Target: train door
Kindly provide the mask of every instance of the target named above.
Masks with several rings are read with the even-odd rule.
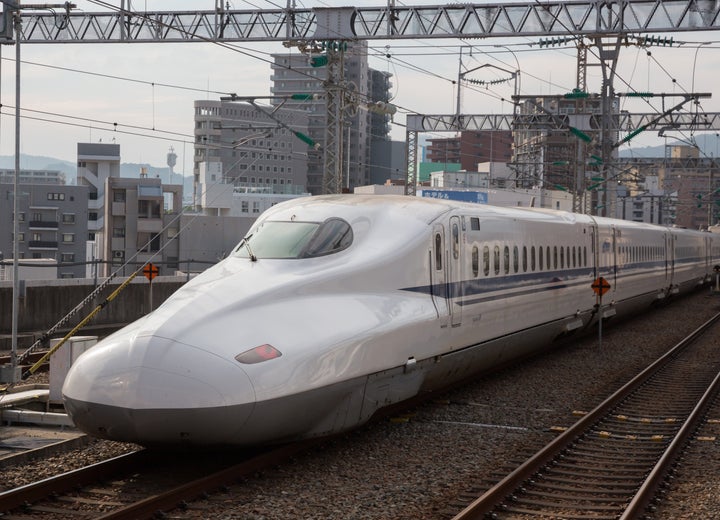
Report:
[[[618,262],[619,258],[618,251],[618,238],[619,232],[615,226],[612,226],[612,249],[611,253],[612,271],[613,280],[611,283],[612,288],[611,291],[615,292],[617,288],[618,270]]]
[[[460,325],[462,320],[462,303],[464,291],[463,276],[463,246],[463,233],[459,216],[454,216],[450,218],[449,228],[450,232],[449,244],[448,273],[448,290],[451,321],[451,325],[455,327]]]
[[[704,238],[705,245],[704,252],[704,272],[706,275],[711,272],[711,262],[712,242],[711,238],[708,236]]]
[[[600,276],[599,265],[600,265],[599,254],[599,243],[598,245],[599,235],[597,225],[592,225],[590,229],[590,251],[591,259],[593,270],[593,274],[592,279],[595,280]]]
[[[672,286],[674,277],[675,257],[675,236],[671,233],[665,233],[665,284],[668,288]]]
[[[451,303],[449,299],[447,283],[447,265],[445,242],[445,229],[443,225],[435,224],[433,231],[432,248],[431,252],[430,265],[431,290],[432,298],[442,326],[443,327],[447,326],[447,318],[450,313]]]

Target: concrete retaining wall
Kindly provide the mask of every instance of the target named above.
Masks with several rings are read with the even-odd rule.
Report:
[[[21,286],[18,317],[18,332],[23,338],[19,341],[19,345],[27,345],[28,341],[27,336],[34,336],[45,331],[54,325],[88,296],[95,288],[91,279],[66,279],[46,281],[27,281]],[[150,284],[144,277],[136,277],[118,296],[97,314],[89,324],[93,329],[102,326],[114,327],[132,322],[150,312]],[[0,348],[5,348],[5,343],[9,343],[12,324],[12,282],[0,282]],[[168,297],[186,282],[186,277],[156,277],[152,283],[153,308],[157,308]],[[63,328],[66,331],[71,329],[109,296],[126,278],[116,279],[96,298],[75,314]]]

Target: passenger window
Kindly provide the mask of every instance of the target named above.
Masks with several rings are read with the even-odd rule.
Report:
[[[518,247],[514,245],[513,252],[513,267],[514,273],[517,273],[519,268]]]
[[[471,230],[475,231],[480,230],[479,218],[477,217],[472,217],[470,218],[471,226]]]
[[[563,269],[564,269],[565,265],[564,260],[565,260],[564,253],[565,249],[562,247],[560,247],[560,268]]]
[[[472,269],[474,277],[477,277],[479,272],[479,253],[478,248],[477,246],[473,246],[472,251],[472,260],[471,258],[472,265]]]
[[[586,267],[588,266],[587,255],[587,248],[585,245],[583,248],[583,266]]]
[[[538,248],[539,257],[538,255],[539,265],[539,269],[541,272],[544,268],[543,255],[543,248],[542,246]]]
[[[435,235],[435,270],[442,270],[442,239],[441,234],[437,233]]]
[[[500,250],[499,246],[495,246],[494,249],[494,272],[496,275],[499,274],[500,268]]]
[[[523,272],[527,272],[528,261],[527,256],[527,247],[523,245],[522,260],[522,264]]]
[[[490,271],[490,259],[489,248],[486,244],[483,249],[483,271],[485,276],[488,276]]]
[[[504,274],[508,274],[510,269],[510,256],[509,247],[505,245],[504,249],[504,253],[503,257],[504,263]]]
[[[530,252],[531,271],[535,272],[536,268],[536,255],[535,246],[532,246]]]
[[[547,246],[546,251],[547,269],[549,270],[553,269],[551,263],[551,250],[550,246]]]
[[[577,265],[576,262],[576,249],[574,245],[572,248],[572,266],[574,269]]]

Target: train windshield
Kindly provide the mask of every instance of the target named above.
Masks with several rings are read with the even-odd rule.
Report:
[[[233,255],[237,257],[255,259],[261,258],[284,259],[310,258],[332,254],[344,250],[352,243],[353,235],[351,226],[344,220],[337,218],[331,218],[322,223],[312,222],[277,221],[267,221],[251,231],[240,243],[235,249]]]

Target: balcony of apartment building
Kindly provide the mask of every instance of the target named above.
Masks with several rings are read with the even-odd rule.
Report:
[[[114,201],[111,206],[111,215],[116,216],[126,216],[126,204],[124,200],[122,201]]]
[[[92,211],[95,210],[99,210],[104,207],[105,201],[105,197],[96,192],[92,191],[88,195],[88,210]]]
[[[138,200],[137,233],[160,233],[163,227],[162,214],[161,210],[163,203],[162,195],[158,198],[150,195],[155,190],[144,190],[141,188],[155,188],[159,191],[162,187],[158,186],[141,186],[139,190],[139,196],[145,196],[149,198],[141,198]]]
[[[28,241],[28,248],[31,250],[49,250],[56,251],[58,248],[58,240],[44,240],[36,239]]]
[[[87,227],[88,225],[88,230],[94,232],[101,231],[104,225],[104,217],[99,214],[98,211],[88,211],[88,220]]]
[[[34,219],[29,221],[28,225],[30,230],[40,230],[57,231],[60,223],[54,220]]]
[[[141,232],[138,230],[136,245],[137,255],[136,260],[139,262],[147,262],[153,260],[158,261],[157,255],[161,247],[161,234],[150,232]]]

